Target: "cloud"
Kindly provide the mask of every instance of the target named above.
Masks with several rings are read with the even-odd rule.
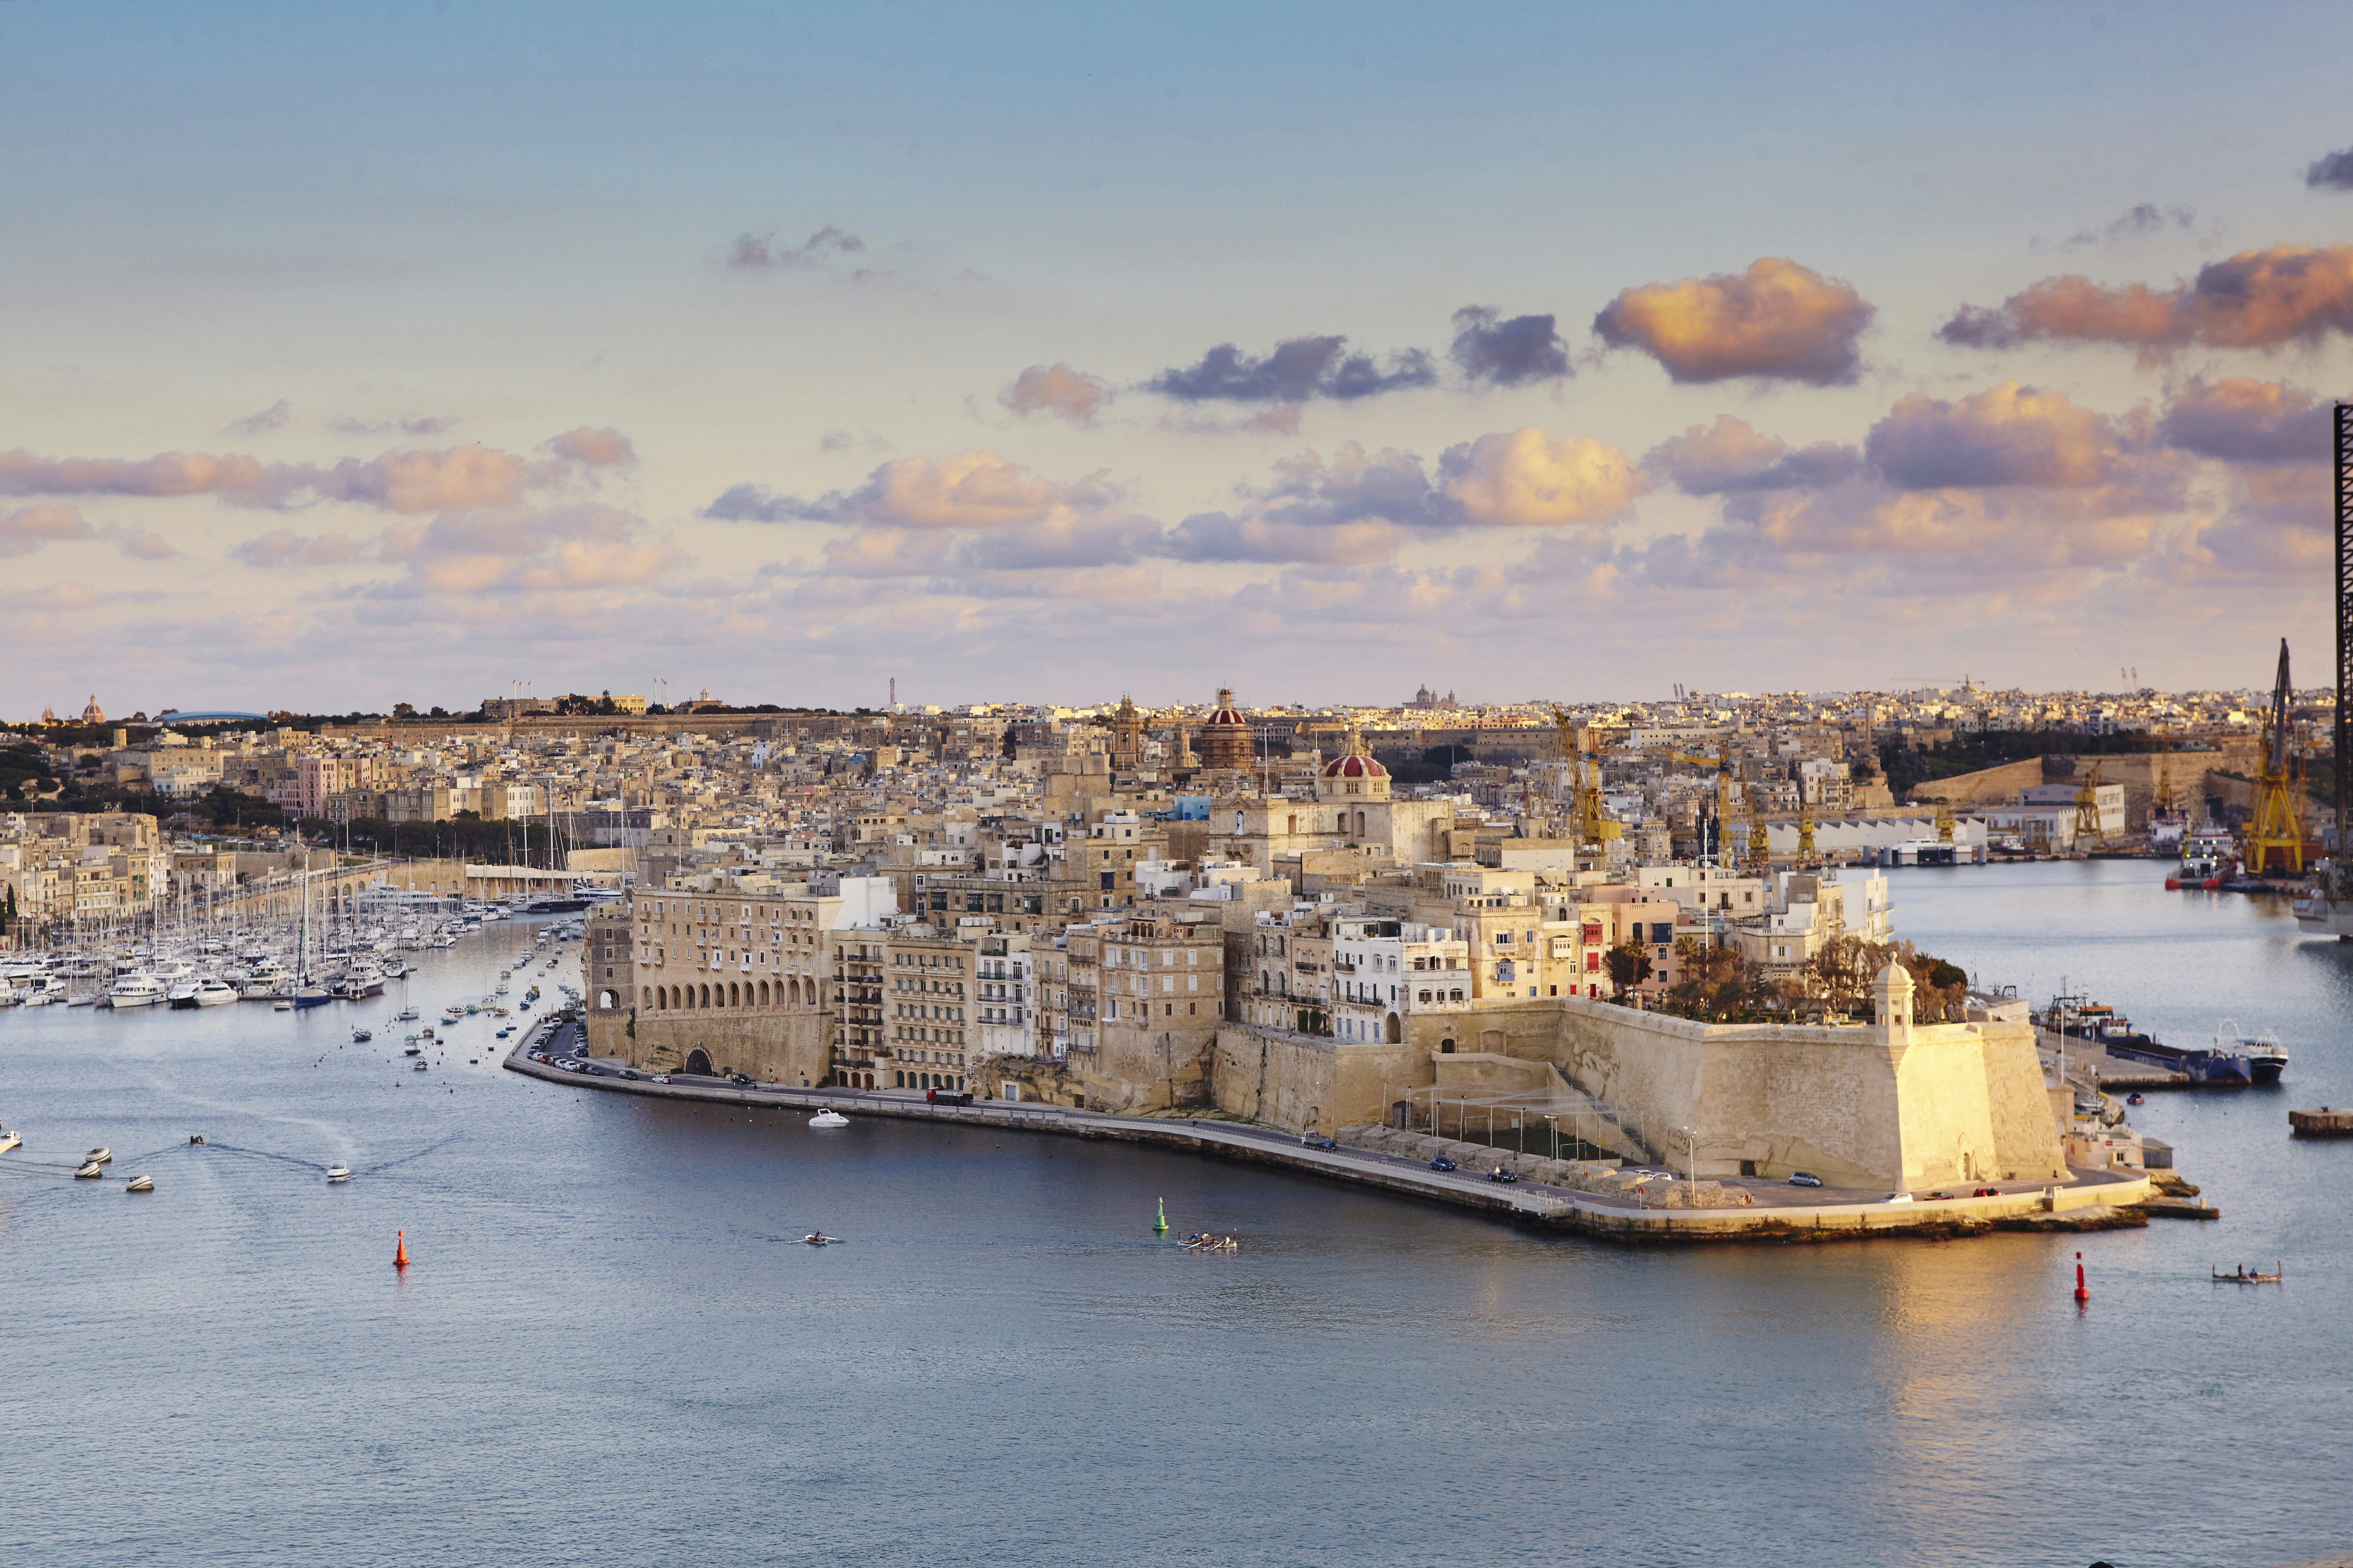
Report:
[[[1405,527],[1373,517],[1325,523],[1267,515],[1238,517],[1224,511],[1189,515],[1162,541],[1162,552],[1174,559],[1192,562],[1362,564],[1389,561],[1409,534]]]
[[[347,416],[340,416],[329,422],[329,428],[341,433],[357,435],[383,435],[396,430],[415,437],[428,437],[439,434],[456,426],[460,421],[455,416],[408,416],[398,418],[369,422]]]
[[[170,541],[152,531],[111,523],[101,531],[126,558],[142,561],[159,561],[177,558],[182,553]]]
[[[314,565],[343,564],[359,559],[366,552],[367,543],[340,531],[316,535],[301,534],[281,528],[242,542],[229,550],[230,557],[255,567],[271,568],[288,564]]]
[[[583,426],[554,437],[547,445],[560,458],[591,468],[633,465],[638,459],[630,437],[613,427],[590,427]]]
[[[2170,229],[2188,230],[2194,226],[2196,220],[2195,209],[2180,205],[2163,206],[2145,202],[2135,205],[2105,226],[2080,230],[2063,243],[2071,247],[2119,243],[2146,238]]]
[[[95,537],[96,531],[77,508],[69,505],[39,505],[10,510],[0,510],[0,559],[26,556],[52,542],[79,541]]]
[[[1611,348],[1633,348],[1652,355],[1677,383],[1706,383],[1746,377],[1790,380],[1818,385],[1851,383],[1860,371],[1858,340],[1875,312],[1852,287],[1784,258],[1764,257],[1739,275],[1724,274],[1624,289],[1595,317],[1593,331]]]
[[[1296,404],[1280,404],[1243,416],[1224,418],[1195,413],[1165,416],[1157,422],[1163,429],[1185,433],[1219,435],[1246,433],[1268,433],[1291,437],[1298,435],[1303,422],[1303,405]]]
[[[721,495],[700,514],[714,520],[772,522],[803,521],[891,527],[950,528],[1007,527],[1045,521],[1060,508],[1082,512],[1104,510],[1122,500],[1124,492],[1100,472],[1068,483],[1049,480],[989,451],[971,450],[939,458],[909,458],[880,465],[858,490],[832,492],[812,499],[779,495],[758,484],[738,484]]]
[[[1852,447],[1824,442],[1794,452],[1780,439],[1762,435],[1734,416],[1719,415],[1712,426],[1691,426],[1682,434],[1659,444],[1641,460],[1643,468],[1669,479],[1684,493],[1695,495],[1795,488],[1822,488],[1852,475],[1861,468],[1861,458]]]
[[[2218,349],[2275,349],[2292,342],[2316,343],[2331,334],[2353,333],[2353,245],[2308,247],[2282,244],[2264,250],[2245,251],[2201,268],[2194,279],[2165,290],[2137,283],[2112,289],[2074,274],[2044,279],[1994,308],[1963,306],[1937,331],[1940,339],[1963,347],[2006,348],[2034,341],[2117,343],[2135,346],[2152,358],[2191,344]]]
[[[437,595],[566,593],[640,585],[686,561],[674,546],[644,538],[642,520],[617,508],[592,503],[551,508],[522,505],[446,512],[425,524],[395,524],[376,542],[379,558],[407,564],[411,589]]]
[[[1577,436],[1549,442],[1541,429],[1532,426],[1506,434],[1493,434],[1450,450],[1441,461],[1445,494],[1469,522],[1490,526],[1545,526],[1606,521],[1622,516],[1651,485],[1650,478],[1615,447]]]
[[[1915,393],[1905,397],[1867,434],[1864,454],[1890,481],[1905,489],[2021,485],[2057,488],[2098,484],[2113,477],[2126,445],[2116,426],[2105,416],[2076,405],[2062,394],[2045,393],[2012,381],[1952,403]]]
[[[829,453],[840,452],[857,448],[888,451],[891,443],[869,430],[854,434],[849,430],[837,428],[823,431],[818,443],[819,451]]]
[[[291,417],[290,403],[281,399],[266,408],[231,421],[225,428],[227,433],[244,436],[255,436],[282,427]]]
[[[824,266],[838,258],[865,252],[866,244],[860,237],[828,224],[814,233],[797,248],[776,245],[773,230],[764,236],[747,231],[738,235],[729,246],[724,264],[732,268],[764,269]]]
[[[2308,188],[2349,191],[2353,191],[2353,147],[2325,154],[2306,168],[2305,181]]]
[[[2284,384],[2230,377],[2211,384],[2195,377],[2176,391],[2158,425],[2157,433],[2168,446],[2205,457],[2240,463],[2328,463],[2333,459],[2333,417],[2330,408],[2310,392]]]
[[[818,571],[823,575],[864,578],[884,578],[930,575],[944,568],[950,556],[952,539],[937,532],[886,528],[863,528],[845,537],[827,542]]]
[[[1212,348],[1194,366],[1165,370],[1145,384],[1147,389],[1187,403],[1207,401],[1300,403],[1317,398],[1350,401],[1393,391],[1435,384],[1436,374],[1427,352],[1414,348],[1389,354],[1386,370],[1369,355],[1346,353],[1345,335],[1301,337],[1283,341],[1266,357],[1247,356],[1230,342]]]
[[[1572,374],[1565,342],[1557,333],[1554,315],[1524,315],[1502,321],[1493,309],[1473,305],[1458,310],[1452,318],[1457,332],[1449,354],[1472,383],[1510,386],[1565,378]]]
[[[232,506],[279,510],[317,500],[345,501],[400,513],[468,510],[516,503],[530,490],[561,486],[579,468],[631,458],[628,441],[616,431],[583,429],[555,438],[561,460],[535,463],[508,452],[478,445],[456,448],[393,450],[368,459],[346,458],[330,465],[266,464],[246,456],[171,452],[145,459],[42,458],[21,449],[0,451],[0,495],[114,495],[163,498],[209,494]]]
[[[1065,420],[1075,426],[1092,426],[1113,393],[1109,384],[1099,377],[1075,370],[1065,363],[1026,367],[999,395],[1001,405],[1022,416],[1042,414]]]

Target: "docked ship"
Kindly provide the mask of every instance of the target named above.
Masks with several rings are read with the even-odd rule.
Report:
[[[2165,883],[2168,889],[2194,889],[2219,890],[2237,868],[2236,843],[2229,832],[2208,826],[2188,835],[2183,839],[2180,863]]]
[[[2224,1018],[2218,1026],[2215,1047],[2218,1051],[2233,1050],[2245,1054],[2249,1061],[2253,1083],[2258,1086],[2272,1086],[2279,1082],[2288,1060],[2288,1054],[2274,1032],[2266,1029],[2249,1034],[2242,1032],[2233,1019]]]
[[[2250,1085],[2259,1081],[2246,1042],[2218,1037],[2213,1048],[2186,1048],[2164,1045],[2149,1034],[2134,1029],[2130,1021],[2109,1005],[2077,996],[2058,996],[2035,1021],[2040,1028],[2065,1039],[2096,1047],[2111,1056],[2180,1075],[2198,1085],[2216,1086]],[[2271,1048],[2278,1054],[2269,1081],[2276,1081],[2286,1057],[2274,1041]]]

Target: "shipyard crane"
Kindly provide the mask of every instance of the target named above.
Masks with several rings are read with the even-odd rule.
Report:
[[[2299,796],[2301,793],[2301,759],[2292,755],[2289,729],[2290,667],[2288,644],[2282,638],[2266,748],[2259,777],[2256,809],[2245,835],[2245,862],[2250,872],[2260,877],[2269,870],[2274,853],[2289,873],[2302,873],[2304,843]]]
[[[1718,754],[1713,757],[1673,752],[1668,753],[1664,760],[1670,763],[1715,767],[1716,772],[1715,785],[1716,802],[1715,816],[1718,858],[1726,858],[1729,847],[1723,837],[1732,816],[1731,790],[1732,774],[1728,737],[1720,740]],[[1756,837],[1752,813],[1752,843]]]
[[[1800,865],[1812,863],[1816,858],[1815,829],[1815,817],[1813,803],[1801,798],[1798,826],[1799,835],[1797,855]]]
[[[2100,821],[2096,793],[2100,784],[2101,763],[2095,759],[2089,773],[2076,792],[2073,833],[2074,843],[2081,845],[2087,838],[2096,845],[2105,846],[2105,835]]]
[[[1588,762],[1588,729],[1577,725],[1569,714],[1556,706],[1551,710],[1565,760],[1571,762],[1575,840],[1580,848],[1594,847],[1622,837],[1622,824],[1603,817],[1599,760]]]

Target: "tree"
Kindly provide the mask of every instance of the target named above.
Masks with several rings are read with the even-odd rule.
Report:
[[[417,716],[417,711],[413,704],[405,701],[396,703],[392,710],[392,717],[396,720],[414,720]]]
[[[1623,994],[1649,978],[1652,972],[1652,963],[1647,947],[1630,939],[1608,950],[1603,961],[1615,991]]]
[[[1660,1010],[1704,1022],[1750,1022],[1765,1019],[1774,997],[1757,969],[1736,948],[1714,946],[1687,936],[1676,943],[1678,978],[1662,997]]]
[[[1799,971],[1798,984],[1802,994],[1821,1004],[1827,1013],[1853,1014],[1862,1010],[1869,1001],[1876,973],[1885,964],[1887,950],[1852,935],[1843,935],[1811,953]]]
[[[1017,754],[1016,727],[1009,722],[1003,732],[1000,742],[1000,752],[1003,757],[1009,760],[1015,758]]]

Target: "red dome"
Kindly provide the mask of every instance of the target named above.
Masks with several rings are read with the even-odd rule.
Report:
[[[1242,716],[1233,705],[1233,695],[1230,689],[1221,689],[1219,693],[1219,705],[1205,721],[1205,727],[1249,727],[1249,721]]]
[[[1351,754],[1336,758],[1324,768],[1324,777],[1346,779],[1387,777],[1386,769],[1370,756]]]

